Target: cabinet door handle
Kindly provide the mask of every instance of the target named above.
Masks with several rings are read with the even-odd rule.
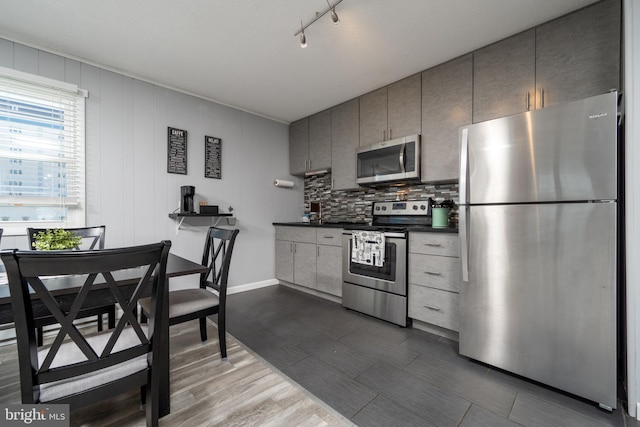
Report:
[[[442,244],[427,243],[423,244],[426,246],[433,247],[442,247]]]
[[[293,253],[296,253],[297,248],[295,243],[293,243]]]
[[[392,138],[392,130],[393,129],[389,128],[389,140],[393,139]]]
[[[321,256],[320,255],[320,248],[319,246],[315,247],[317,248],[317,257]]]
[[[290,246],[290,252],[293,253],[293,244],[291,241]]]
[[[424,309],[425,308],[436,311],[441,311],[441,308],[436,306],[428,305],[424,305]]]
[[[385,141],[386,139],[386,130],[383,130],[383,134],[382,141]]]
[[[328,239],[332,239],[335,237],[333,236],[323,236],[323,238]]]
[[[428,275],[437,276],[442,276],[442,274],[438,272],[425,271],[424,273]]]
[[[530,111],[530,93],[531,92],[527,91],[526,96],[526,111]]]
[[[544,108],[544,90],[542,87],[540,90],[541,99],[540,104],[541,108]]]

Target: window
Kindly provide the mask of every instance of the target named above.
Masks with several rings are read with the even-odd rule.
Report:
[[[72,85],[0,67],[0,227],[23,235],[27,226],[35,225],[39,227],[71,227],[84,226],[84,205],[85,195],[84,174],[85,168],[84,150],[85,92]]]

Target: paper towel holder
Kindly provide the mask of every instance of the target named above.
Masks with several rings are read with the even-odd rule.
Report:
[[[293,188],[294,186],[294,182],[292,181],[279,179],[275,179],[274,181],[274,185],[277,187],[284,188]]]

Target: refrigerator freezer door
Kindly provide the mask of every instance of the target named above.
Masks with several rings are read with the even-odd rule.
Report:
[[[616,203],[571,203],[563,204],[471,206],[465,208],[468,233],[468,281],[461,283],[461,300],[460,353],[464,355],[603,404],[612,408],[616,408]]]
[[[617,93],[609,93],[579,101],[476,124],[463,129],[468,129],[468,151],[461,153],[461,159],[468,156],[468,164],[465,176],[461,176],[461,191],[463,187],[462,180],[468,180],[465,186],[467,193],[460,198],[469,204],[518,203],[553,201],[617,200]]]

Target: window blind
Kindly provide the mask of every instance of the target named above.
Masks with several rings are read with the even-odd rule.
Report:
[[[85,93],[72,85],[5,69],[0,69],[0,216],[3,221],[66,221],[68,208],[78,208],[84,201],[84,177]]]

